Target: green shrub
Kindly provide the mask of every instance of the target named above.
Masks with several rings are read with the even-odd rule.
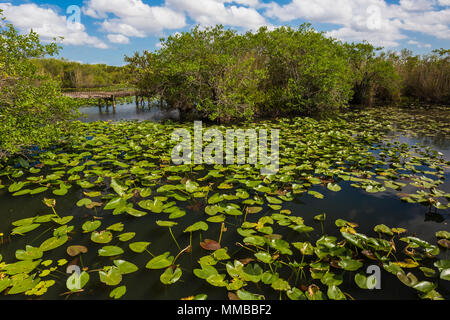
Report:
[[[61,96],[59,83],[45,76],[38,75],[36,66],[31,59],[58,53],[58,46],[53,43],[45,45],[41,44],[38,35],[34,32],[24,35],[20,35],[11,24],[2,24],[3,19],[0,23],[0,149],[0,159],[12,154],[20,152],[24,149],[33,145],[47,146],[61,138],[71,128],[66,121],[75,115],[74,109],[76,105],[72,100]]]

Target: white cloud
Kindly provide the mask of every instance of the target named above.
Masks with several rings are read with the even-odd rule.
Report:
[[[121,34],[108,34],[107,37],[110,42],[120,44],[127,44],[130,42],[128,37],[125,36]]]
[[[16,6],[10,3],[0,3],[0,7],[3,11],[4,16],[22,32],[27,32],[32,29],[39,34],[42,41],[53,41],[53,38],[64,37],[63,44],[72,45],[86,45],[98,48],[104,49],[108,48],[107,44],[96,37],[91,36],[87,33],[83,24],[79,23],[68,23],[66,16],[61,16],[56,12],[49,8],[44,8],[34,4],[24,4]]]
[[[400,40],[407,38],[403,31],[419,32],[441,39],[450,39],[450,9],[436,9],[437,0],[400,0],[399,4],[387,4],[385,0],[319,0],[315,1],[301,0],[293,0],[289,3],[281,6],[273,1],[266,6],[265,14],[270,17],[285,22],[301,19],[313,22],[329,23],[339,25],[337,29],[329,31],[328,35],[346,41],[359,41],[366,40],[374,44],[389,47],[397,47]],[[440,5],[448,4],[450,0],[439,0]]]
[[[102,30],[111,33],[120,34],[130,37],[144,37],[151,33],[160,33],[165,29],[176,29],[183,28],[186,24],[185,15],[172,9],[162,6],[151,6],[146,4],[140,0],[87,0],[83,9],[83,13],[97,19],[104,19],[101,24]]]
[[[261,6],[260,2],[256,0],[242,0],[238,1],[224,0],[166,0],[166,5],[175,10],[186,12],[189,17],[197,23],[204,26],[211,25],[222,24],[227,26],[240,27],[247,29],[256,29],[264,25],[271,25],[266,20],[255,8]]]
[[[432,47],[431,44],[423,44],[420,42],[414,40],[410,40],[409,39],[408,44],[416,46],[419,48],[430,48]]]
[[[430,10],[432,9],[434,4],[435,4],[435,1],[431,0],[400,0],[400,5],[403,9],[413,11],[421,11]]]

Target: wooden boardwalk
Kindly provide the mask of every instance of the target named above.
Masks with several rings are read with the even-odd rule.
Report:
[[[110,102],[115,112],[116,106],[116,98],[135,96],[137,92],[129,90],[127,91],[112,91],[108,92],[104,91],[90,92],[66,92],[62,95],[69,97],[77,99],[97,99],[99,108],[102,106],[102,102],[106,103],[107,109]]]
[[[136,91],[122,91],[108,92],[104,92],[98,91],[100,92],[66,92],[62,94],[64,95],[72,98],[85,99],[98,99],[111,100],[115,100],[115,98],[127,97],[136,95]]]

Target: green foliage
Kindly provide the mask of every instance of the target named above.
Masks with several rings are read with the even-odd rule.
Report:
[[[367,42],[359,43],[345,44],[346,53],[351,70],[353,87],[353,93],[352,104],[371,106],[377,103],[389,103],[398,101],[401,87],[401,79],[395,68],[392,60],[393,56],[389,56],[384,53],[377,55],[377,52],[383,48],[376,48]]]
[[[422,56],[413,55],[411,51],[403,50],[400,55],[395,57],[394,61],[397,71],[402,77],[403,86],[402,95],[425,103],[447,103],[450,99],[450,50],[439,49],[441,50],[435,50],[430,54]]]
[[[84,64],[77,62],[60,59],[48,58],[50,59],[34,59],[33,62],[37,66],[39,73],[50,76],[54,79],[59,79],[61,82],[61,87],[65,89],[75,89],[77,90],[91,88],[103,88],[107,87],[112,88],[126,86],[127,67],[122,67],[110,66],[103,64]]]
[[[43,45],[39,40],[39,36],[32,31],[28,34],[24,35],[19,34],[11,24],[5,24],[3,18],[0,22],[0,149],[0,158],[19,152],[32,145],[47,146],[57,141],[67,133],[70,128],[65,121],[73,116],[75,104],[72,100],[61,96],[59,83],[45,76],[39,75],[36,68],[31,59],[56,54],[60,48],[54,43]]]
[[[342,47],[339,43],[315,31],[308,25],[302,25],[296,30],[289,28],[279,28],[273,31],[262,28],[256,33],[249,32],[242,35],[232,30],[226,30],[221,26],[203,29],[197,27],[188,32],[181,33],[162,40],[162,48],[154,53],[146,51],[141,55],[137,53],[132,57],[125,57],[133,74],[134,84],[144,95],[163,100],[169,107],[178,109],[183,112],[196,110],[206,117],[223,122],[235,120],[250,119],[258,115],[271,115],[291,112],[304,113],[326,112],[346,105],[351,95],[351,83],[349,79],[349,69],[344,58]]]

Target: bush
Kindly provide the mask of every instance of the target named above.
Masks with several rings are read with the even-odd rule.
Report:
[[[134,74],[135,84],[143,95],[162,99],[170,106],[184,112],[195,110],[202,112],[205,117],[222,122],[244,119],[250,119],[258,115],[269,115],[291,113],[305,113],[309,114],[334,110],[346,105],[351,95],[350,71],[345,59],[341,44],[316,32],[307,25],[303,25],[297,30],[290,28],[280,28],[272,31],[262,28],[256,33],[239,34],[232,30],[226,30],[221,26],[201,30],[197,27],[188,32],[162,39],[162,48],[154,53],[146,51],[141,55],[137,53],[132,57],[125,58]]]
[[[46,76],[38,75],[36,66],[31,59],[56,54],[59,48],[53,43],[46,45],[42,45],[37,34],[32,32],[26,35],[20,35],[11,24],[4,24],[0,23],[0,158],[4,158],[12,154],[20,152],[33,145],[47,146],[61,138],[70,128],[66,121],[74,116],[75,103],[69,98],[62,97],[58,81],[53,80]]]
[[[408,97],[427,103],[448,103],[450,100],[450,50],[434,50],[431,54],[422,56],[414,56],[410,51],[404,50],[396,62],[398,72],[401,76],[403,80],[403,96]]]
[[[348,60],[351,70],[353,86],[353,96],[351,100],[351,104],[366,106],[372,106],[375,104],[387,104],[396,102],[400,99],[401,79],[396,70],[392,60],[393,56],[382,53],[377,56],[377,52],[382,48],[376,48],[367,42],[361,43],[345,44]]]

